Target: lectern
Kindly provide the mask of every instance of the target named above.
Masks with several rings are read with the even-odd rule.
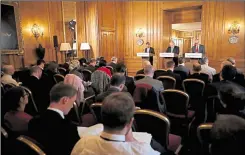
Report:
[[[168,53],[164,52],[166,53],[159,53],[159,57],[163,58],[164,62],[164,68],[166,68],[166,64],[168,61],[172,61],[175,56],[175,54],[173,53]]]
[[[203,57],[202,53],[185,53],[185,58],[190,58],[192,64],[193,63],[197,63],[199,62],[197,61]]]
[[[143,62],[145,60],[149,61],[149,57],[153,56],[155,55],[151,53],[147,53],[141,52],[143,53],[137,53],[137,57],[142,57]]]

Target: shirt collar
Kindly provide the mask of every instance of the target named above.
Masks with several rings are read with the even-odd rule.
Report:
[[[120,141],[125,142],[125,135],[119,135],[107,133],[103,131],[100,136],[103,138],[114,141]]]
[[[56,112],[64,119],[64,117],[65,119],[64,114],[61,110],[49,107],[48,109]]]
[[[183,64],[179,64],[179,66],[186,66]]]

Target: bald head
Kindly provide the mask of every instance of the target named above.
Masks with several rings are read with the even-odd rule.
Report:
[[[12,75],[14,74],[15,70],[13,66],[14,65],[4,65],[3,67],[3,71],[5,74]]]
[[[146,65],[144,68],[144,74],[147,76],[153,77],[154,73],[154,69],[152,65]]]
[[[201,65],[198,63],[194,63],[193,66],[193,73],[199,73],[201,70]]]
[[[148,61],[147,60],[143,61],[143,68],[146,68],[144,67],[152,64]]]

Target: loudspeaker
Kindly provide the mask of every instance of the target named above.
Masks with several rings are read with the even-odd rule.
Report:
[[[58,47],[58,40],[57,36],[53,36],[53,39],[54,47]]]

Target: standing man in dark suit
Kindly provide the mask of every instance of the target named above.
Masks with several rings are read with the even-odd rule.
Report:
[[[69,85],[61,83],[58,83],[51,89],[50,94],[50,105],[46,112],[39,117],[33,119],[29,122],[28,129],[30,133],[31,137],[32,137],[36,140],[43,145],[46,151],[46,154],[51,155],[66,155],[70,154],[73,148],[76,143],[80,138],[78,134],[77,126],[73,125],[69,121],[65,119],[64,115],[67,115],[73,106],[76,99],[77,93],[76,89]]]
[[[174,45],[176,44],[172,41],[170,41],[169,46],[166,51],[168,53],[174,53],[173,61],[175,62],[175,66],[179,65],[178,64],[179,49],[179,47]]]
[[[203,58],[205,54],[205,49],[204,45],[199,44],[199,39],[197,39],[199,38],[195,39],[195,43],[193,47],[192,48],[192,53],[202,53]]]
[[[150,47],[150,43],[148,41],[146,44],[145,53],[150,53],[154,55],[155,53],[154,48]],[[151,56],[150,55],[149,60],[152,66],[153,64],[153,56]]]

